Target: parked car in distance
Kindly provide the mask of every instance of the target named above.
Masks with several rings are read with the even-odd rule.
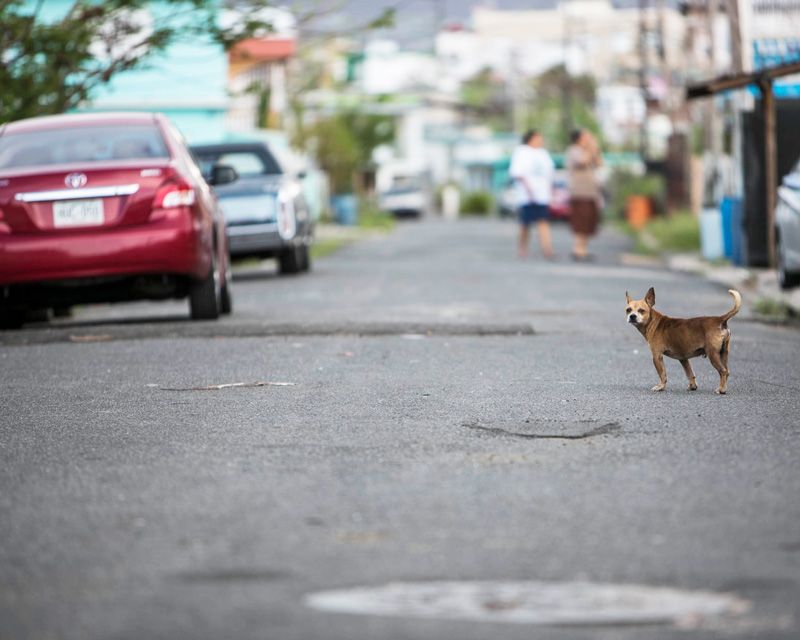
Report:
[[[233,167],[239,176],[236,183],[219,187],[216,191],[226,220],[231,256],[239,257],[277,258],[280,272],[285,275],[307,270],[311,268],[310,246],[313,241],[314,226],[298,179],[287,172],[264,143],[227,143],[191,146],[191,150],[206,176],[219,164]]]
[[[564,170],[556,170],[553,177],[552,195],[550,205],[550,215],[553,220],[568,220],[570,215],[569,196],[566,174]],[[518,206],[517,201],[517,192],[514,180],[510,178],[505,187],[500,193],[498,199],[498,210],[501,217],[516,216]]]
[[[497,197],[498,208],[498,212],[501,217],[513,217],[517,215],[517,209],[518,209],[516,188],[513,179],[509,179],[504,186]]]
[[[552,220],[568,220],[570,215],[569,193],[566,170],[555,170],[553,178],[553,183],[551,200],[550,205],[550,212]]]
[[[777,251],[778,265],[778,274],[780,286],[785,289],[800,286],[800,159],[793,170],[783,178],[782,183],[778,190],[778,200],[775,213]]]
[[[423,216],[429,206],[429,197],[424,177],[420,174],[397,174],[392,177],[391,185],[386,190],[379,192],[378,197],[379,208],[398,217],[413,217],[418,218]]]
[[[228,249],[223,218],[214,193],[196,165],[182,137],[165,116],[148,113],[109,113],[50,116],[22,120],[0,126],[0,321],[7,326],[19,326],[29,312],[49,308],[61,308],[80,303],[188,297],[192,319],[213,319],[232,310]],[[235,181],[236,175],[232,167],[216,166],[210,176],[212,183],[219,185]]]

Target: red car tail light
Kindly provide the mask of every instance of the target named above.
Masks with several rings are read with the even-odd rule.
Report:
[[[168,209],[194,205],[196,198],[195,190],[183,182],[169,181],[160,187],[156,194],[154,201],[154,208]]]

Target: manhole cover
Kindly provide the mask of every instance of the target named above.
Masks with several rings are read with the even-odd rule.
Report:
[[[457,582],[397,582],[377,587],[364,587],[318,592],[306,596],[306,604],[316,610],[355,614],[450,619],[541,625],[669,624],[685,620],[744,613],[749,607],[748,602],[731,594],[631,585],[603,584],[581,582],[555,583],[528,581],[506,582],[497,581]]]

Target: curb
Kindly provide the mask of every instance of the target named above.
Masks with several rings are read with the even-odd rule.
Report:
[[[754,303],[766,304],[777,309],[783,308],[791,315],[800,317],[800,288],[784,291],[778,285],[777,271],[769,269],[747,268],[728,265],[716,266],[704,260],[697,254],[669,254],[664,257],[667,268],[672,271],[699,275],[710,281],[728,288],[742,289],[749,293]]]

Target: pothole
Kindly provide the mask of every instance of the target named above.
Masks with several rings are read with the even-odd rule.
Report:
[[[376,587],[362,587],[313,593],[306,596],[305,605],[320,611],[354,614],[495,622],[549,626],[570,625],[689,624],[696,626],[709,619],[746,613],[750,607],[747,601],[733,594],[625,584],[603,584],[584,582],[492,581],[443,581],[439,582],[399,582]]]
[[[615,422],[599,423],[593,420],[581,421],[538,420],[528,419],[528,420],[483,423],[482,421],[464,422],[462,426],[470,429],[482,431],[496,435],[535,439],[557,439],[578,440],[612,433],[621,429],[620,425]]]

